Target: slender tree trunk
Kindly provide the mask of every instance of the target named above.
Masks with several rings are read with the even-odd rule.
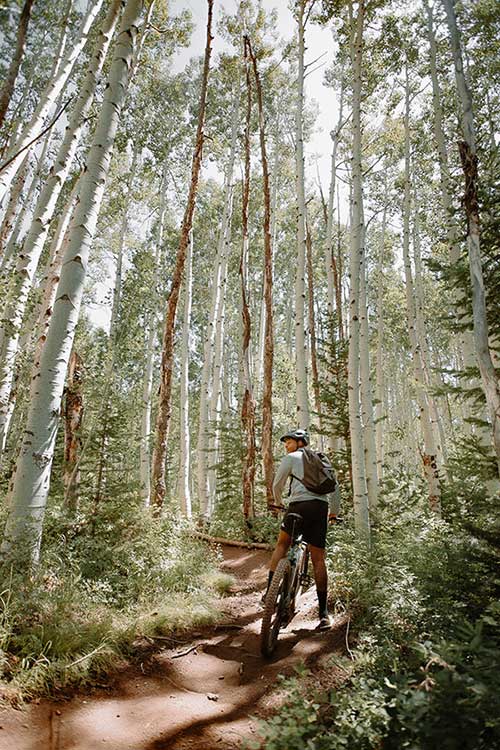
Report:
[[[253,394],[251,368],[251,321],[248,300],[248,274],[247,270],[249,238],[248,229],[248,209],[250,189],[250,124],[252,105],[249,51],[249,41],[247,36],[243,38],[246,85],[246,113],[244,137],[244,177],[242,195],[242,246],[239,271],[241,286],[242,338],[243,392],[241,411],[241,421],[246,440],[246,454],[244,459],[242,476],[243,502],[243,514],[247,524],[251,523],[254,516],[254,493],[256,448],[255,441],[255,403]]]
[[[333,323],[336,304],[338,304],[337,293],[338,284],[335,283],[336,264],[334,255],[333,240],[334,212],[334,205],[336,185],[337,157],[338,146],[343,125],[344,81],[343,70],[341,73],[341,84],[339,106],[339,114],[336,129],[330,133],[332,139],[331,172],[328,202],[326,229],[325,258],[327,274],[328,292],[328,310],[329,320]]]
[[[438,464],[445,473],[444,464],[446,460],[446,454],[445,434],[436,399],[432,392],[436,388],[442,387],[442,381],[437,381],[432,370],[431,356],[428,343],[424,315],[424,301],[422,271],[421,250],[420,251],[419,208],[416,194],[414,200],[413,247],[414,266],[415,272],[414,282],[415,295],[416,335],[421,356],[422,366],[425,377],[431,424],[435,435],[440,437],[437,441],[437,456]]]
[[[64,464],[63,477],[65,492],[65,503],[67,508],[73,511],[78,508],[79,484],[79,471],[74,471],[77,464],[79,451],[81,444],[80,432],[83,418],[83,361],[77,352],[73,350],[69,361],[68,378],[65,394],[64,414],[65,438]]]
[[[86,43],[92,25],[103,4],[103,0],[94,0],[85,16],[75,37],[75,41],[64,57],[60,61],[57,71],[48,83],[40,97],[40,101],[30,121],[23,130],[17,141],[5,156],[4,163],[16,156],[5,168],[0,170],[0,200],[2,200],[18,170],[24,156],[23,150],[38,133],[48,114],[61,93],[71,74],[78,58]]]
[[[66,233],[76,198],[77,181],[60,218],[50,247],[48,267],[42,287],[42,299],[26,328],[26,333],[20,338],[19,349],[24,352],[28,352],[29,357],[33,351],[33,364],[31,374],[31,379],[38,378],[41,352],[46,338],[55,297],[65,246],[68,240]],[[7,410],[4,420],[3,434],[0,443],[0,455],[4,455],[7,439],[10,434],[11,423],[20,421],[12,419],[17,405],[17,382],[19,375],[19,368],[16,367]]]
[[[474,344],[481,377],[482,384],[491,418],[493,442],[497,459],[498,470],[500,475],[500,386],[489,348],[488,327],[480,245],[480,224],[477,188],[478,175],[476,143],[471,94],[464,73],[460,35],[457,27],[453,0],[442,0],[445,9],[450,36],[457,88],[461,111],[461,123],[463,140],[459,142],[459,149],[465,180],[464,206],[467,218],[467,242],[472,292]]]
[[[211,29],[213,0],[208,0],[208,12],[207,35],[196,139],[192,167],[190,188],[181,230],[181,235],[174,273],[168,301],[165,320],[162,351],[161,374],[155,445],[152,471],[153,503],[157,512],[162,508],[166,492],[164,473],[167,453],[167,439],[171,410],[171,388],[173,364],[174,330],[179,292],[185,265],[186,250],[189,240],[195,206],[202,155],[204,135],[203,131],[205,114],[206,96],[212,40]]]
[[[350,0],[351,36],[351,61],[353,74],[352,89],[352,184],[350,270],[349,343],[348,371],[349,417],[351,440],[351,454],[355,527],[358,534],[366,539],[370,538],[370,519],[365,466],[363,433],[361,420],[360,383],[360,343],[359,298],[364,236],[363,215],[361,128],[361,99],[363,48],[363,33],[365,9],[364,0],[359,0],[357,19],[352,18],[354,0]]]
[[[314,278],[312,254],[312,240],[308,224],[306,223],[306,247],[307,265],[308,287],[308,312],[310,343],[310,351],[312,382],[316,412],[318,416],[319,422],[321,449],[323,449],[323,425],[322,410],[320,392],[320,384],[317,357],[316,332],[316,325],[314,303]]]
[[[305,188],[304,165],[303,128],[304,85],[305,11],[307,0],[299,0],[298,7],[298,68],[295,134],[295,150],[297,205],[297,264],[295,284],[295,307],[294,311],[295,319],[296,396],[297,410],[296,422],[301,428],[308,429],[310,420],[306,362],[306,340],[304,320],[306,239],[305,234]]]
[[[0,326],[0,460],[1,451],[5,447],[12,414],[15,405],[16,395],[13,385],[16,379],[16,360],[21,329],[22,319],[16,312],[24,300],[19,301],[16,275],[9,279]],[[50,134],[47,134],[37,166],[28,189],[24,205],[19,213],[16,225],[7,244],[3,261],[7,271],[11,259],[23,241],[20,237],[25,224],[32,218],[32,205],[48,149]],[[17,267],[23,263],[22,252],[18,258]]]
[[[338,325],[339,337],[340,341],[344,340],[346,336],[344,329],[343,310],[343,292],[342,288],[343,272],[342,250],[341,241],[340,198],[339,191],[337,187],[337,253],[336,258],[332,254],[333,266],[334,282],[336,294],[336,304]]]
[[[270,225],[269,229],[271,249],[275,246],[276,242],[278,200],[279,184],[278,176],[279,162],[279,147],[277,142],[279,138],[279,129],[278,127],[270,178],[266,154],[266,172],[268,181],[270,181]],[[260,309],[261,311],[259,325],[259,338],[257,363],[256,388],[259,393],[263,390],[264,382],[264,367],[265,345],[266,319],[265,270],[264,270],[262,289],[262,299]],[[273,263],[271,263],[271,280],[274,272],[273,267]],[[264,146],[266,149],[265,131],[263,129],[264,141]],[[266,200],[264,187],[264,201]],[[259,90],[257,86],[257,95]],[[264,121],[262,125],[264,128]]]
[[[30,20],[32,8],[34,0],[25,0],[21,13],[16,41],[16,45],[9,69],[3,86],[0,92],[0,130],[2,127],[14,88],[15,83],[25,52],[27,31]]]
[[[82,177],[78,203],[71,224],[70,237],[58,289],[58,295],[42,356],[39,378],[32,386],[27,423],[10,495],[10,509],[5,530],[3,552],[7,553],[17,544],[26,543],[33,561],[38,562],[42,528],[62,399],[65,376],[79,314],[90,248],[104,191],[121,109],[125,98],[134,45],[143,5],[142,0],[127,0],[93,141],[87,157],[85,171]]]
[[[364,438],[365,466],[370,517],[374,520],[377,514],[378,498],[378,485],[375,428],[373,414],[373,405],[372,384],[369,351],[369,337],[368,314],[366,294],[366,257],[365,242],[363,238],[363,245],[360,255],[360,277],[359,302],[360,334],[359,338],[360,350],[360,379],[362,419]],[[362,220],[364,228],[364,217]]]
[[[184,283],[184,304],[181,347],[180,405],[180,457],[178,491],[181,510],[186,517],[191,518],[192,514],[190,483],[190,443],[189,420],[189,338],[192,298],[192,268],[193,246],[193,234],[191,230],[190,239],[186,254],[186,273]]]
[[[116,23],[122,0],[113,0],[101,29],[100,36],[79,96],[66,130],[48,179],[40,193],[34,213],[33,219],[18,260],[14,276],[11,300],[6,309],[5,317],[9,322],[9,333],[5,335],[2,345],[3,362],[0,378],[0,404],[7,402],[9,398],[20,334],[29,294],[56,206],[57,200],[68,175],[86,118],[92,104],[98,77],[103,65]],[[0,406],[0,436],[3,429],[2,410]]]
[[[234,161],[238,142],[240,86],[238,82],[233,102],[230,151],[226,169],[224,191],[224,205],[217,245],[217,252],[214,264],[214,272],[211,291],[211,299],[204,344],[203,363],[200,387],[199,422],[196,453],[197,457],[197,480],[200,518],[210,521],[211,510],[208,481],[207,457],[209,412],[212,388],[212,373],[214,358],[214,349],[218,319],[225,292],[227,260],[229,249],[229,229],[232,215],[233,179]]]
[[[212,369],[212,386],[208,408],[209,435],[207,443],[211,466],[208,471],[209,505],[208,515],[210,518],[215,507],[216,497],[216,471],[215,466],[218,460],[218,454],[220,439],[220,423],[222,411],[222,384],[224,343],[226,308],[226,297],[230,236],[230,222],[225,240],[226,248],[221,269],[220,286],[220,301],[215,322],[215,330]],[[238,380],[242,383],[242,377]],[[239,321],[241,327],[241,317]]]
[[[384,316],[383,312],[384,292],[384,262],[387,219],[387,204],[384,204],[381,231],[381,235],[377,268],[377,342],[376,365],[376,398],[375,419],[377,463],[377,474],[380,481],[383,477],[384,465],[384,428],[386,427],[385,392],[384,363]],[[388,192],[385,185],[384,193]]]
[[[69,237],[67,232],[76,202],[79,185],[79,176],[76,180],[70,195],[60,216],[57,227],[51,242],[48,261],[42,284],[42,297],[36,312],[36,323],[27,327],[31,334],[31,338],[35,345],[34,367],[31,377],[35,377],[39,367],[41,354],[46,338],[55,301],[57,288],[60,278],[62,264]]]
[[[259,132],[263,180],[264,203],[264,284],[265,320],[264,343],[264,374],[262,409],[262,450],[266,498],[268,507],[274,503],[272,488],[274,476],[274,464],[272,444],[273,423],[272,418],[273,360],[274,356],[273,311],[273,248],[271,230],[271,205],[267,154],[262,89],[257,62],[249,39],[249,51],[252,61],[256,86],[259,121]],[[275,210],[272,220],[275,221]]]
[[[29,182],[25,194],[18,203],[19,208],[14,227],[5,246],[3,257],[0,263],[0,274],[4,277],[11,272],[12,265],[19,260],[15,257],[24,241],[26,228],[31,226],[34,208],[34,203],[41,176],[43,172],[51,138],[50,132],[45,137],[39,158],[29,177]],[[4,303],[4,309],[11,303],[14,289],[14,280],[11,276],[9,280],[9,291]],[[5,331],[2,325],[0,339]]]
[[[20,203],[20,199],[27,175],[29,163],[29,153],[24,158],[15,180],[12,185],[9,196],[9,200],[5,212],[0,230],[0,261],[4,253],[4,248],[11,232],[16,218],[16,213]]]
[[[151,500],[151,453],[150,449],[151,431],[151,417],[154,357],[157,323],[157,317],[155,311],[161,260],[166,210],[167,170],[165,161],[160,187],[160,199],[158,229],[154,262],[154,285],[155,295],[153,307],[150,309],[147,330],[147,343],[145,357],[145,364],[142,393],[141,426],[140,455],[140,484],[141,498],[145,507],[149,507]]]
[[[440,511],[441,490],[440,485],[436,438],[431,420],[427,393],[425,387],[425,377],[423,369],[421,351],[417,335],[415,300],[409,250],[410,238],[411,191],[410,178],[410,95],[408,73],[408,63],[405,67],[405,113],[404,118],[405,136],[404,157],[405,161],[404,176],[403,225],[403,253],[409,336],[411,346],[419,415],[424,441],[424,451],[422,455],[422,459],[429,490],[429,502],[431,510],[439,515]]]

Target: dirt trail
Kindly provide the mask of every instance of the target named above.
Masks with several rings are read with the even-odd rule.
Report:
[[[193,634],[192,643],[157,653],[143,670],[127,671],[117,682],[112,691],[98,690],[89,695],[79,695],[68,702],[35,704],[22,711],[0,710],[0,750],[198,750],[236,750],[243,737],[251,737],[256,730],[256,723],[250,716],[266,713],[278,700],[277,674],[289,673],[300,662],[312,663],[325,660],[332,651],[343,648],[344,625],[339,621],[330,632],[315,633],[316,605],[314,588],[301,598],[301,609],[288,628],[281,633],[277,650],[272,660],[264,660],[259,653],[259,635],[261,612],[258,602],[267,577],[268,552],[224,547],[224,568],[237,578],[234,594],[221,600],[221,606],[226,616],[223,624],[202,634]]]

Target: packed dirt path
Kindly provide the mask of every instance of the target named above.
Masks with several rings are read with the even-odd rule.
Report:
[[[261,618],[259,601],[267,576],[268,553],[261,550],[247,550],[224,546],[222,568],[236,577],[236,583],[231,594],[220,601],[225,616],[221,625],[194,634],[190,643],[157,652],[140,669],[126,670],[115,682],[111,691],[100,689],[65,702],[33,704],[22,710],[5,709],[0,711],[0,750],[176,750],[237,750],[243,738],[255,737],[257,729],[256,715],[265,715],[282,700],[277,682],[278,674],[288,674],[300,663],[321,665],[327,661],[332,652],[344,648],[345,624],[338,619],[331,631],[319,633],[314,630],[317,620],[314,588],[302,596],[300,611],[286,630],[281,632],[276,652],[271,660],[262,659],[259,649],[259,633]]]

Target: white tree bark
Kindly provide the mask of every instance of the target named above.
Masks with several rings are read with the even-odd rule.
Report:
[[[372,519],[376,517],[378,502],[378,484],[376,442],[373,409],[373,402],[372,385],[369,350],[369,337],[368,314],[366,294],[366,256],[364,238],[360,251],[359,317],[360,377],[361,403],[361,419],[363,424],[366,480],[370,515]],[[364,236],[364,218],[362,218]]]
[[[265,273],[263,280],[262,300],[260,307],[259,332],[256,369],[255,385],[256,397],[260,395],[263,386],[264,372],[265,339],[266,321],[265,282]],[[278,147],[279,129],[277,125],[275,148],[273,158],[273,164],[271,172],[271,209],[270,228],[271,244],[274,249],[276,243],[277,221],[276,216],[277,212],[279,187],[278,180],[278,172],[279,146]]]
[[[3,552],[8,554],[14,546],[25,544],[32,561],[38,562],[42,529],[66,372],[81,303],[90,247],[95,231],[100,207],[104,191],[121,110],[127,90],[129,71],[143,4],[142,0],[127,0],[115,48],[106,88],[92,144],[87,157],[85,171],[82,177],[78,204],[71,223],[70,238],[61,275],[54,311],[42,356],[39,379],[32,384],[31,397],[26,426],[10,495],[10,508],[4,535]]]
[[[151,309],[148,324],[147,343],[145,357],[145,367],[142,394],[141,425],[140,456],[140,485],[141,499],[145,507],[150,507],[151,497],[151,451],[150,447],[151,433],[151,415],[154,359],[154,354],[157,325],[157,317],[154,310]],[[155,293],[158,288],[166,210],[167,206],[166,200],[167,176],[166,166],[165,164],[160,189],[160,201],[158,227],[154,265],[154,287]]]
[[[234,163],[238,139],[239,113],[239,101],[240,89],[238,85],[233,104],[230,151],[225,175],[224,192],[224,205],[217,245],[217,252],[214,264],[214,273],[211,291],[211,300],[205,336],[203,360],[200,388],[199,421],[196,456],[197,460],[197,480],[200,516],[209,521],[211,513],[211,505],[209,501],[209,490],[207,465],[212,458],[207,456],[208,436],[209,407],[213,390],[212,379],[212,370],[214,359],[214,346],[216,338],[216,323],[219,317],[225,291],[225,283],[229,242],[228,234],[232,211],[233,179]]]
[[[464,202],[468,223],[467,242],[472,292],[474,341],[483,389],[491,419],[493,443],[497,459],[498,470],[500,475],[500,383],[493,363],[489,345],[488,328],[480,243],[479,211],[477,197],[477,154],[471,94],[464,73],[460,35],[457,27],[453,0],[443,0],[449,29],[456,81],[461,113],[461,124],[463,141],[459,143],[460,154],[466,183]]]
[[[305,217],[305,188],[304,165],[303,124],[304,89],[305,13],[307,0],[298,0],[298,65],[295,136],[296,189],[297,197],[297,263],[295,285],[295,303],[294,307],[295,327],[295,366],[296,388],[296,421],[298,426],[308,430],[310,421],[307,375],[307,365],[306,336],[304,315],[305,297],[305,266],[306,244]]]
[[[334,272],[333,255],[334,251],[333,244],[334,208],[336,185],[337,159],[337,154],[341,131],[343,126],[344,79],[342,74],[339,104],[339,114],[336,129],[329,134],[332,140],[332,147],[329,194],[328,199],[325,252],[325,259],[327,275],[327,282],[328,296],[327,300],[329,321],[333,322],[336,302],[336,292],[334,280]]]
[[[26,180],[29,162],[29,154],[26,154],[18,172],[16,178],[11,187],[9,195],[9,199],[7,204],[0,231],[0,262],[4,254],[4,247],[11,233],[14,224],[16,220],[16,215],[19,207],[21,194]]]
[[[180,406],[180,450],[178,492],[180,507],[182,512],[186,517],[191,518],[192,512],[190,481],[191,476],[190,469],[190,446],[189,411],[189,338],[192,298],[192,268],[193,246],[193,234],[191,230],[190,241],[187,249],[184,285],[184,305],[181,340]]]
[[[349,9],[351,24],[350,47],[353,76],[352,81],[352,167],[350,273],[349,336],[348,371],[349,417],[351,440],[351,457],[355,527],[358,535],[366,539],[370,538],[370,517],[365,464],[365,452],[361,419],[360,370],[360,341],[359,301],[364,235],[363,215],[361,98],[363,54],[363,34],[365,9],[364,0],[359,0],[357,18],[353,19],[353,0],[350,0]]]
[[[436,445],[438,465],[445,472],[444,465],[447,455],[446,450],[445,433],[441,416],[439,412],[437,402],[432,392],[434,388],[442,386],[442,382],[438,381],[432,369],[431,356],[427,337],[424,314],[424,301],[419,223],[419,208],[416,195],[414,201],[413,246],[414,268],[415,274],[414,279],[416,326],[416,333],[426,384],[430,418],[434,435],[439,438]]]
[[[4,163],[17,154],[8,166],[0,172],[0,201],[2,200],[12,181],[24,157],[24,152],[18,153],[21,149],[25,148],[38,133],[51,109],[57,100],[72,72],[78,58],[86,43],[92,25],[103,4],[103,0],[94,0],[86,14],[76,35],[75,42],[60,61],[57,71],[48,83],[41,95],[39,103],[30,121],[23,130],[17,141],[5,156]]]
[[[384,353],[384,322],[383,305],[385,288],[384,281],[384,265],[385,245],[387,226],[387,204],[384,204],[381,227],[379,254],[377,265],[377,306],[376,310],[377,322],[376,380],[376,396],[375,419],[377,466],[377,473],[379,481],[383,478],[384,468],[384,431],[387,426],[385,403]]]
[[[437,47],[434,30],[433,14],[427,0],[423,0],[427,18],[427,34],[429,42],[429,58],[432,87],[433,107],[433,126],[438,156],[440,175],[440,193],[446,229],[450,263],[455,266],[461,259],[460,230],[455,220],[452,193],[452,185],[443,119],[444,120],[441,89],[438,76],[437,53]],[[467,329],[459,332],[457,336],[457,347],[463,358],[463,365],[467,370],[477,367],[472,330]],[[471,317],[463,292],[456,290],[453,297],[456,306],[457,322],[464,323],[463,314],[467,312],[465,322],[470,321]],[[465,413],[466,419],[472,417],[487,420],[486,412],[483,407],[468,400],[465,405]],[[465,420],[465,426],[468,433],[473,429],[481,436],[485,443],[489,443],[489,431],[483,428],[473,427]],[[469,382],[469,388],[474,389],[480,385],[476,378],[472,378]]]
[[[122,0],[113,0],[101,29],[99,38],[87,73],[50,173],[49,177],[38,198],[31,225],[18,260],[13,280],[13,290],[4,315],[8,322],[8,331],[1,335],[2,345],[0,352],[2,360],[0,372],[0,443],[4,442],[1,436],[5,430],[4,417],[4,406],[9,400],[21,328],[29,294],[59,196],[72,164],[84,124],[91,107],[97,83],[97,79],[103,65],[116,23]]]
[[[225,241],[225,250],[221,268],[220,289],[220,302],[215,323],[215,331],[212,370],[212,386],[208,411],[209,433],[207,442],[211,467],[208,471],[209,502],[208,517],[212,515],[215,506],[216,492],[216,472],[214,465],[217,461],[220,438],[220,422],[222,402],[222,382],[226,303],[227,279],[228,264],[230,245],[230,221]]]
[[[31,226],[36,194],[40,181],[40,176],[43,171],[52,133],[48,133],[43,142],[40,154],[29,175],[25,195],[19,200],[17,217],[13,228],[8,239],[0,265],[0,274],[4,277],[10,274],[20,247],[24,241],[27,226]],[[13,279],[9,276],[9,293],[5,296],[4,305],[5,310],[12,297],[14,288]],[[0,338],[4,337],[2,331]]]
[[[424,471],[428,485],[430,509],[440,515],[440,504],[441,494],[437,448],[438,441],[431,421],[421,349],[417,334],[417,327],[414,290],[410,258],[410,224],[411,202],[410,167],[410,92],[408,72],[408,62],[405,66],[405,106],[404,125],[405,131],[404,154],[405,163],[404,170],[403,232],[403,253],[408,323],[409,335],[412,354],[416,393],[420,422],[424,443],[424,451],[422,456]]]
[[[31,338],[35,343],[34,365],[35,369],[32,376],[34,377],[39,366],[42,348],[46,338],[57,291],[65,249],[69,239],[67,232],[76,201],[79,186],[77,178],[58,222],[57,227],[51,242],[48,261],[42,284],[42,295],[40,303],[36,311],[36,322],[28,327],[28,333],[31,333]]]

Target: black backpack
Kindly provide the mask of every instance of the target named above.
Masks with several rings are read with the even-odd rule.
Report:
[[[304,477],[301,479],[292,475],[306,487],[310,492],[319,495],[323,495],[333,492],[337,486],[337,481],[335,471],[328,457],[323,452],[316,452],[307,447],[302,448],[304,472]]]

